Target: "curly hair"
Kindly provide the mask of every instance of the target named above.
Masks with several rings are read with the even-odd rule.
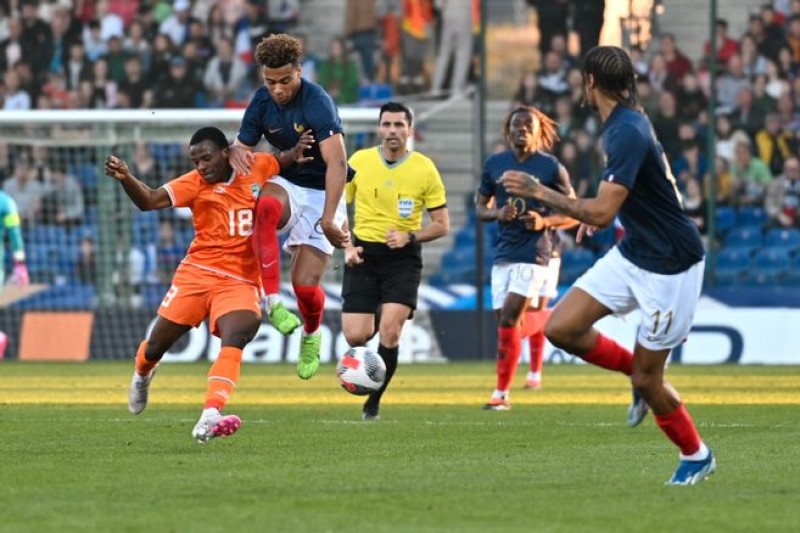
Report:
[[[559,139],[557,128],[557,122],[552,119],[536,107],[524,105],[516,108],[509,113],[503,123],[502,132],[504,139],[508,138],[511,132],[511,123],[514,116],[519,113],[529,113],[535,117],[539,123],[539,134],[536,142],[537,150],[543,149],[549,152]]]
[[[261,66],[269,68],[279,68],[290,64],[295,66],[299,66],[302,53],[302,46],[299,40],[287,34],[273,34],[262,39],[256,48],[255,56],[256,60]]]

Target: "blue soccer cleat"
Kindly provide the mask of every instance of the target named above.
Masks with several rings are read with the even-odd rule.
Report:
[[[636,388],[632,388],[632,402],[628,409],[627,416],[627,425],[632,428],[638,426],[644,419],[649,411],[649,407],[637,390]]]
[[[711,476],[716,471],[716,462],[713,452],[709,449],[709,454],[707,458],[699,461],[681,460],[676,471],[671,478],[665,485],[696,485]]]

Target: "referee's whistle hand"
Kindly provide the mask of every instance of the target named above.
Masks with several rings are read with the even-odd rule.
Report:
[[[364,262],[364,260],[362,256],[363,252],[363,247],[359,246],[347,246],[345,249],[345,264],[348,266],[352,266],[360,264]]]

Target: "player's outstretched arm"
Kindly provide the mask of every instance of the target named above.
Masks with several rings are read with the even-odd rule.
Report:
[[[311,130],[306,130],[301,135],[296,145],[290,150],[279,152],[276,157],[278,159],[281,169],[284,169],[296,163],[301,164],[313,161],[313,156],[306,156],[305,152],[312,146],[315,141]]]
[[[620,184],[602,181],[596,197],[587,199],[571,198],[542,184],[532,176],[526,173],[517,171],[506,171],[501,178],[501,182],[508,193],[524,197],[533,198],[563,214],[589,225],[600,227],[605,227],[611,224],[628,195],[628,189]]]
[[[343,248],[350,240],[349,232],[345,231],[334,222],[334,217],[345,188],[347,173],[347,158],[342,133],[337,133],[323,140],[320,144],[320,151],[327,168],[325,180],[325,202],[321,222],[322,231],[331,244],[338,248]]]
[[[106,159],[105,168],[105,173],[121,183],[125,192],[133,202],[140,210],[144,211],[167,208],[173,206],[168,193],[164,188],[153,189],[151,188],[131,174],[127,165],[124,161],[110,154]]]

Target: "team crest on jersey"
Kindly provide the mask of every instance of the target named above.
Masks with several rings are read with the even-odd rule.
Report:
[[[294,123],[294,130],[299,134],[301,134],[305,131],[305,127],[301,124]]]
[[[398,200],[398,213],[401,218],[406,218],[410,217],[413,212],[414,208],[414,198],[404,198],[400,197]]]
[[[250,189],[251,187],[251,192],[254,198],[257,198],[260,190],[260,186],[259,188],[258,184],[251,184]]]

